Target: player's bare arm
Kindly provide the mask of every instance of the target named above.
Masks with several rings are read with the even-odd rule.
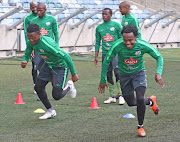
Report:
[[[155,76],[155,78],[156,82],[160,84],[161,88],[165,87],[164,86],[164,83],[160,74],[156,73]]]

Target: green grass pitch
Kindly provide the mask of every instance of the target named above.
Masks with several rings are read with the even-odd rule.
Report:
[[[100,78],[101,64],[99,61],[99,68],[95,68],[93,61],[94,59],[92,55],[79,57],[74,55],[72,57],[79,77],[79,81],[75,85],[78,93],[76,98],[72,99],[69,94],[59,101],[54,100],[51,95],[51,84],[48,84],[47,89],[48,96],[57,113],[57,118],[45,120],[40,120],[37,118],[43,114],[34,113],[35,110],[39,108],[45,109],[41,102],[36,101],[37,97],[33,92],[33,84],[31,74],[31,63],[28,64],[27,68],[23,69],[20,66],[20,58],[6,59],[0,60],[0,69],[1,73],[0,82],[0,142],[33,142],[37,141],[42,142],[117,142],[174,142],[179,142],[180,138],[179,134],[180,130],[179,123],[180,125],[180,82],[180,49],[161,49],[160,52],[164,58],[164,66],[163,75],[162,75],[165,85],[163,89],[156,83],[154,78],[156,67],[156,61],[148,55],[145,55],[145,62],[148,86],[145,96],[147,97],[153,94],[153,95],[157,96],[157,102],[160,108],[160,111],[157,117],[147,105],[144,126],[147,135],[144,139],[137,136],[137,117],[134,119],[123,118],[124,114],[131,113],[136,116],[136,107],[128,107],[127,104],[121,106],[117,103],[111,104],[103,104],[103,101],[109,97],[107,89],[104,95],[98,94],[97,90]],[[97,110],[93,110],[89,109],[93,97],[96,97],[98,104],[101,108]],[[14,104],[18,93],[21,93],[25,104],[20,105]],[[68,79],[70,79],[70,75],[69,73]]]

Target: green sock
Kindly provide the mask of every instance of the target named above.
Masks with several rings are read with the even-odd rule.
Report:
[[[116,83],[117,84],[118,94],[121,95],[122,94],[121,90],[120,81],[119,79]]]
[[[109,91],[110,97],[114,97],[114,85],[110,84],[112,83],[107,82],[108,88],[109,86]]]

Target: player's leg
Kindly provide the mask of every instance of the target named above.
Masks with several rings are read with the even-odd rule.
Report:
[[[112,63],[112,65],[116,79],[116,83],[118,92],[118,94],[114,96],[116,99],[119,98],[119,104],[122,105],[126,102],[125,101],[123,97],[122,96],[121,88],[120,83],[120,74],[118,66],[118,54],[113,58]]]
[[[110,97],[105,101],[104,102],[105,104],[114,103],[116,102],[116,98],[114,98],[114,94],[115,96],[114,91],[114,87],[113,74],[112,69],[113,71],[112,65],[112,61],[109,65],[107,73],[107,84],[109,88],[109,93]],[[102,56],[102,63],[104,60],[106,55],[104,53]]]
[[[32,58],[32,76],[34,85],[34,87],[37,79],[37,70],[35,70],[35,63]],[[35,90],[34,89],[34,94],[37,94]]]
[[[39,74],[36,82],[35,89],[41,101],[44,105],[46,107],[47,111],[43,116],[39,117],[39,119],[46,119],[51,118],[56,116],[56,112],[53,108],[47,96],[47,94],[45,88],[47,84],[47,83],[51,81],[52,77],[51,69],[49,68],[47,63],[44,63],[41,68],[41,70]]]
[[[58,67],[53,67],[52,72],[54,80],[52,94],[53,98],[56,100],[62,99],[67,93],[68,91],[73,99],[74,98],[76,97],[76,90],[74,86],[74,84],[71,80],[67,82],[67,85],[65,86],[66,81],[68,73],[68,68]]]

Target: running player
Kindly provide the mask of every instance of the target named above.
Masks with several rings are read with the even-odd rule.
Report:
[[[46,91],[45,88],[48,82],[50,82],[54,76],[54,81],[53,85],[52,94],[53,98],[56,100],[62,99],[67,93],[68,92],[70,92],[71,97],[74,98],[76,97],[76,90],[73,82],[76,82],[78,79],[73,63],[69,55],[61,49],[60,49],[58,44],[51,38],[46,36],[42,36],[40,32],[39,26],[36,24],[30,24],[27,29],[27,35],[29,40],[27,43],[27,47],[25,51],[25,54],[22,59],[21,66],[23,68],[25,68],[27,64],[32,51],[35,50],[44,60],[45,61],[37,78],[36,84],[35,87],[34,87],[40,99],[44,105],[46,107],[47,111],[43,116],[39,117],[39,119],[46,119],[51,118],[56,116],[56,112],[49,101],[47,97]],[[73,81],[69,80],[65,88],[65,84],[68,73],[68,68],[69,68],[72,75],[72,80]]]
[[[147,42],[138,38],[137,39],[138,32],[137,28],[134,26],[129,25],[123,27],[122,34],[123,38],[119,40],[115,43],[107,54],[106,58],[104,60],[102,68],[101,77],[101,78],[98,89],[100,94],[104,93],[105,91],[105,87],[107,87],[106,80],[106,75],[108,68],[109,64],[114,57],[118,54],[118,63],[120,74],[120,82],[122,90],[122,93],[125,100],[129,106],[137,106],[138,127],[137,131],[139,136],[144,137],[146,134],[144,129],[143,128],[143,124],[146,106],[144,105],[150,105],[155,115],[156,114],[157,115],[159,111],[155,96],[147,97],[149,98],[144,98],[145,93],[147,84],[146,80],[145,69],[143,58],[143,54],[147,53],[157,60],[157,69],[155,75],[155,79],[157,83],[159,83],[162,88],[164,87],[164,83],[161,76],[163,68],[163,58],[161,54],[151,45]],[[134,95],[134,90],[136,93],[136,98]]]

